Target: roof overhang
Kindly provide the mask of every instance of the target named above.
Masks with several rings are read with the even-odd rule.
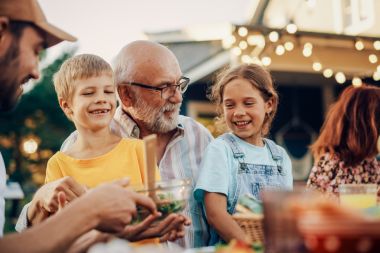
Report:
[[[290,34],[283,31],[260,26],[237,26],[232,36],[231,52],[242,62],[251,63],[258,63],[266,65],[270,70],[292,72],[308,72],[312,73],[319,72],[329,69],[334,73],[343,72],[347,78],[358,77],[369,77],[373,76],[375,72],[380,73],[380,51],[375,49],[374,43],[380,43],[380,39],[371,37],[363,37],[322,33],[306,32],[299,31],[295,34]],[[269,40],[268,35],[272,32],[278,33],[278,41],[273,42]],[[285,44],[290,42],[294,49],[290,50],[285,50]],[[363,47],[360,51],[354,46],[359,40]],[[310,52],[305,54],[305,47],[311,47]],[[243,28],[245,32],[239,32],[239,28]],[[282,46],[282,51],[277,48]],[[315,66],[316,62],[321,65]]]

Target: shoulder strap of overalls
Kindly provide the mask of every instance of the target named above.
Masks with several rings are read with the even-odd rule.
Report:
[[[238,159],[240,163],[244,162],[244,159],[245,155],[241,150],[239,146],[234,138],[231,134],[227,133],[226,133],[219,137],[226,141],[229,145],[233,153],[234,158]]]
[[[270,152],[272,156],[272,158],[276,163],[279,170],[280,175],[281,174],[283,173],[282,168],[282,164],[283,157],[282,157],[280,149],[277,146],[275,142],[269,139],[265,138],[264,137],[264,141],[268,147]]]
[[[245,155],[241,150],[236,140],[232,135],[233,134],[225,133],[219,138],[221,138],[228,143],[233,153],[234,158],[238,160],[239,162],[239,167],[237,171],[237,175],[238,174],[240,170],[246,166],[244,159]],[[236,175],[237,181],[233,190],[232,189],[233,195],[236,197],[233,197],[233,201],[227,211],[232,215],[235,211],[236,206],[238,199],[239,194],[241,185],[240,179],[241,178]]]

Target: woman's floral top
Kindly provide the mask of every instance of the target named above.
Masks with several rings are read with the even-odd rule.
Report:
[[[380,185],[380,163],[375,159],[366,159],[356,166],[346,167],[343,160],[342,162],[336,155],[331,156],[331,155],[327,153],[322,155],[317,164],[312,167],[307,183],[307,186],[324,193],[338,195],[338,186],[342,184],[376,184]]]

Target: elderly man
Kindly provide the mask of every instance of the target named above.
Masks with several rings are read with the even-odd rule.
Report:
[[[124,136],[136,138],[140,138],[153,133],[157,134],[158,140],[158,158],[160,174],[163,180],[182,178],[190,178],[194,187],[197,178],[202,155],[208,143],[212,140],[212,136],[206,128],[189,117],[179,115],[179,111],[182,100],[182,95],[186,90],[189,82],[189,78],[183,77],[176,57],[170,50],[159,44],[147,41],[135,41],[124,47],[118,55],[115,64],[115,77],[121,104],[114,117],[114,129]],[[192,225],[187,229],[185,238],[180,240],[179,244],[186,247],[197,247],[206,245],[208,238],[207,226],[204,220],[202,209],[198,206],[191,195],[188,207],[184,214],[191,217]]]
[[[42,195],[51,199],[56,206],[62,207],[67,200],[76,199],[68,206],[62,209],[58,214],[22,233],[8,235],[0,240],[0,252],[65,252],[79,236],[95,228],[102,231],[119,233],[125,230],[126,225],[130,223],[132,217],[136,212],[136,205],[142,205],[149,209],[152,213],[156,212],[155,205],[151,199],[124,188],[128,184],[128,180],[124,179],[117,182],[106,184],[85,194],[82,187],[70,178],[63,178],[45,186],[37,196]],[[38,62],[39,53],[45,48],[52,46],[64,40],[75,41],[74,37],[47,23],[46,19],[38,3],[34,0],[0,0],[0,111],[8,111],[14,107],[22,93],[21,85],[30,79],[39,77]],[[5,167],[0,154],[0,230],[2,234],[4,219],[4,200],[3,196],[5,184]],[[52,194],[47,196],[44,191]]]

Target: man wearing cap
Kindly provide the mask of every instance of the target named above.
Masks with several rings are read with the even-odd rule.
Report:
[[[77,238],[94,228],[106,232],[122,233],[136,211],[136,205],[144,206],[156,215],[156,208],[154,202],[149,198],[124,188],[128,185],[128,179],[123,179],[113,183],[105,184],[86,193],[82,187],[71,178],[67,177],[43,186],[36,194],[47,188],[54,193],[51,201],[60,207],[60,211],[55,215],[35,226],[19,234],[8,235],[0,240],[0,252],[65,252]],[[0,0],[0,111],[9,111],[14,107],[22,93],[22,84],[32,78],[36,80],[39,76],[38,63],[39,53],[45,48],[52,46],[64,40],[72,41],[76,40],[74,37],[48,23],[37,1],[33,0]],[[0,153],[0,230],[2,235],[4,218],[5,167]],[[69,198],[75,199],[66,208],[61,209]]]
[[[25,1],[19,0],[15,1],[7,0],[1,0],[0,9],[0,57],[1,55],[0,66],[1,71],[0,78],[0,111],[7,111],[14,107],[22,93],[22,84],[32,78],[39,79],[38,58],[39,54],[43,49],[54,45],[64,40],[75,41],[76,38],[53,26],[48,23],[41,9],[36,1]],[[3,195],[5,188],[5,167],[0,152],[0,192],[1,196],[0,201],[0,211],[4,209],[4,200]],[[1,211],[0,218],[0,236],[3,232],[4,218],[4,212]]]

